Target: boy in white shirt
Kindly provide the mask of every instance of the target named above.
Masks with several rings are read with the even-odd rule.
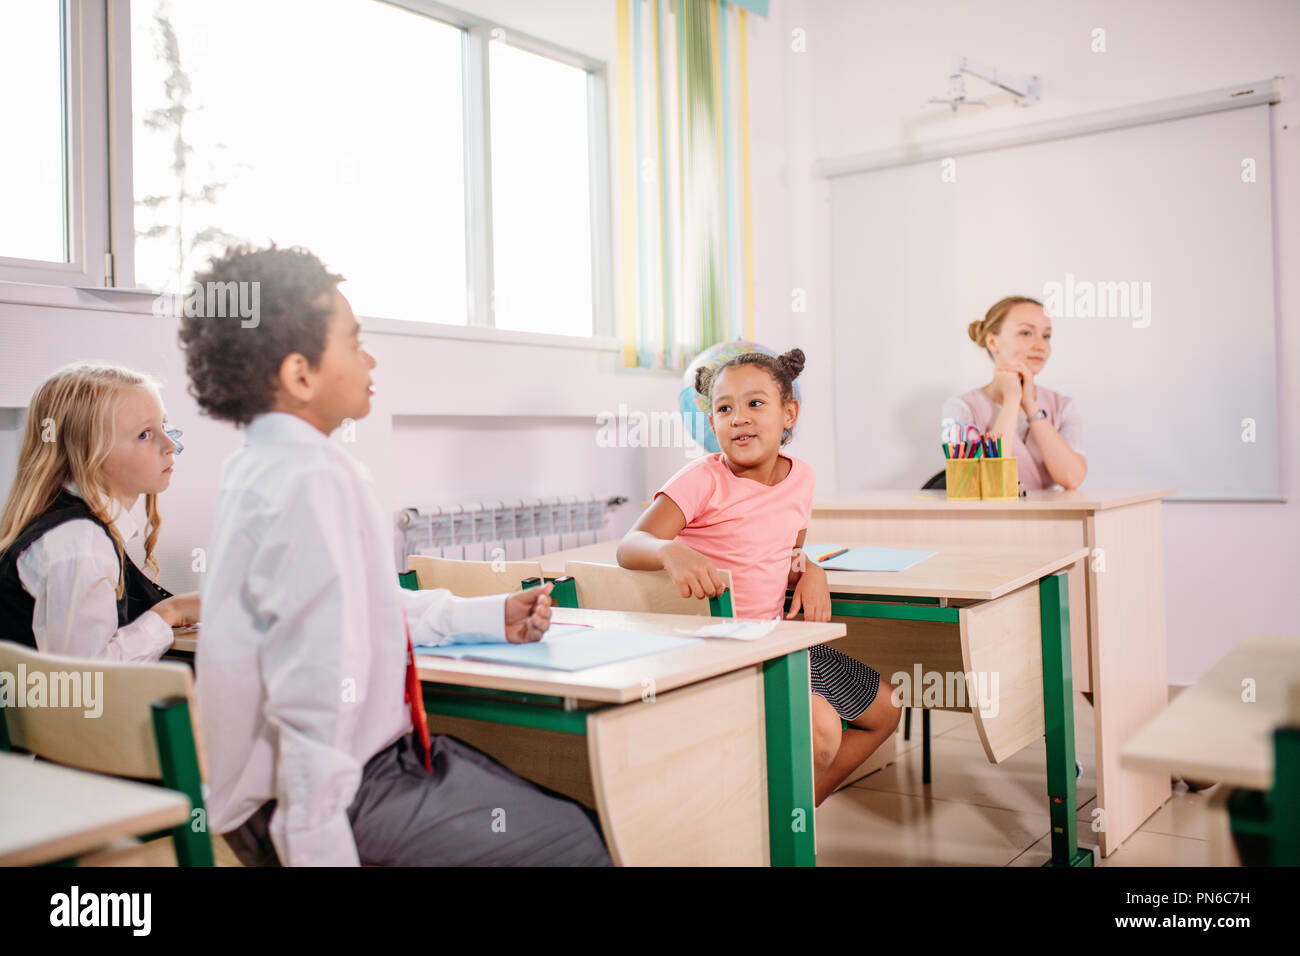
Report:
[[[514,642],[538,641],[550,622],[549,587],[465,600],[442,590],[406,591],[398,586],[389,530],[365,468],[328,437],[338,426],[369,413],[373,359],[361,346],[356,319],[333,274],[306,250],[230,248],[195,283],[258,282],[260,313],[252,325],[240,317],[186,316],[179,331],[194,397],[208,415],[242,426],[248,443],[225,463],[203,588],[204,625],[196,661],[198,705],[209,770],[209,820],[246,864],[327,865],[609,865],[593,814],[518,777],[483,753],[449,736],[435,736],[426,754],[407,694],[410,636],[417,644],[441,644],[453,633],[478,632]]]

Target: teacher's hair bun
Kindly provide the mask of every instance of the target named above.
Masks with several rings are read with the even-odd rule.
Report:
[[[977,344],[980,344],[980,333],[981,329],[984,324],[984,320],[974,320],[968,324],[968,334],[971,340]]]

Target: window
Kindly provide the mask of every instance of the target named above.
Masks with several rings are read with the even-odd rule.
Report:
[[[583,70],[498,41],[489,48],[492,173],[494,325],[502,328],[579,335],[593,334],[591,175],[589,159],[587,73]]]
[[[50,0],[11,0],[0,9],[0,129],[4,130],[6,145],[0,152],[0,257],[56,263],[69,262],[69,218],[64,6]]]
[[[348,280],[342,287],[357,314],[465,324],[467,312],[461,30],[389,5],[355,0],[224,0],[220,5],[133,0],[131,9],[136,286],[179,289],[213,253],[232,240],[307,246]]]
[[[608,130],[604,65],[431,0],[5,0],[0,5],[0,129],[24,148],[0,151],[0,280],[154,291],[182,291],[195,273],[231,242],[307,246],[347,280],[343,287],[358,315],[572,335],[611,334]]]

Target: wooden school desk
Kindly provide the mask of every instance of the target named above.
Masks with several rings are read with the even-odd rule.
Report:
[[[912,706],[971,712],[989,762],[1001,762],[1045,735],[1053,865],[1091,865],[1092,852],[1077,845],[1068,573],[1089,555],[1083,547],[1040,546],[1036,547],[947,548],[903,572],[828,572],[834,619],[846,622],[849,634],[834,646],[874,667],[887,680],[898,671],[950,675],[974,675],[978,692],[980,675],[998,677],[996,699],[988,701],[927,700],[917,687]],[[541,556],[539,560],[546,575],[560,575],[569,560],[613,563],[618,542],[611,541]],[[854,546],[854,539],[838,538],[835,543]],[[959,677],[952,690],[968,687]],[[873,544],[901,545],[876,539]]]
[[[1273,824],[1265,828],[1272,839],[1286,842],[1278,847],[1288,865],[1300,864],[1300,731],[1300,637],[1252,637],[1242,640],[1202,678],[1175,698],[1169,707],[1138,731],[1122,748],[1122,763],[1133,768],[1183,776],[1258,791],[1271,791]]]
[[[519,774],[595,808],[614,863],[628,865],[815,865],[815,842],[808,648],[844,636],[845,625],[788,621],[756,641],[711,639],[659,654],[572,672],[416,655],[431,732],[450,733],[487,752]],[[707,617],[554,608],[552,622],[614,627],[673,635],[711,623]]]
[[[193,663],[193,655],[197,653],[197,643],[200,631],[199,625],[186,625],[173,628],[173,646],[164,655]]]
[[[190,817],[190,799],[183,794],[168,789],[74,769],[7,752],[0,752],[0,849],[0,866],[36,865],[71,858],[102,847],[119,838],[152,833],[185,823]]]
[[[417,655],[431,733],[451,733],[489,753],[520,774],[596,808],[615,863],[658,864],[815,865],[808,647],[842,637],[845,625],[789,621],[758,641],[711,640],[673,652],[572,672]],[[552,620],[673,634],[710,623],[709,618],[556,608]],[[173,649],[193,653],[197,648],[197,627],[175,637]]]
[[[1174,494],[1174,489],[1110,491],[1087,488],[1070,491],[1030,491],[1023,501],[948,502],[943,492],[889,491],[864,492],[815,502],[806,540],[817,543],[866,543],[908,548],[1047,546],[1088,549],[1090,557],[1069,572],[1074,687],[1092,702],[1096,752],[1097,805],[1102,811],[1099,839],[1102,856],[1110,854],[1171,796],[1169,775],[1120,766],[1120,747],[1168,704],[1161,499]]]

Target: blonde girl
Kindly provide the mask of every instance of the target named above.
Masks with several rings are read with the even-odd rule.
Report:
[[[172,627],[194,623],[198,617],[198,593],[173,596],[140,570],[125,551],[126,543],[142,533],[130,512],[142,494],[145,499],[144,566],[157,578],[158,567],[154,551],[161,525],[156,498],[170,484],[180,431],[168,429],[157,383],[140,373],[109,364],[77,363],[59,370],[39,387],[30,405],[21,443],[17,473],[0,517],[0,635],[46,652],[83,657],[135,661],[155,660],[172,645]]]

